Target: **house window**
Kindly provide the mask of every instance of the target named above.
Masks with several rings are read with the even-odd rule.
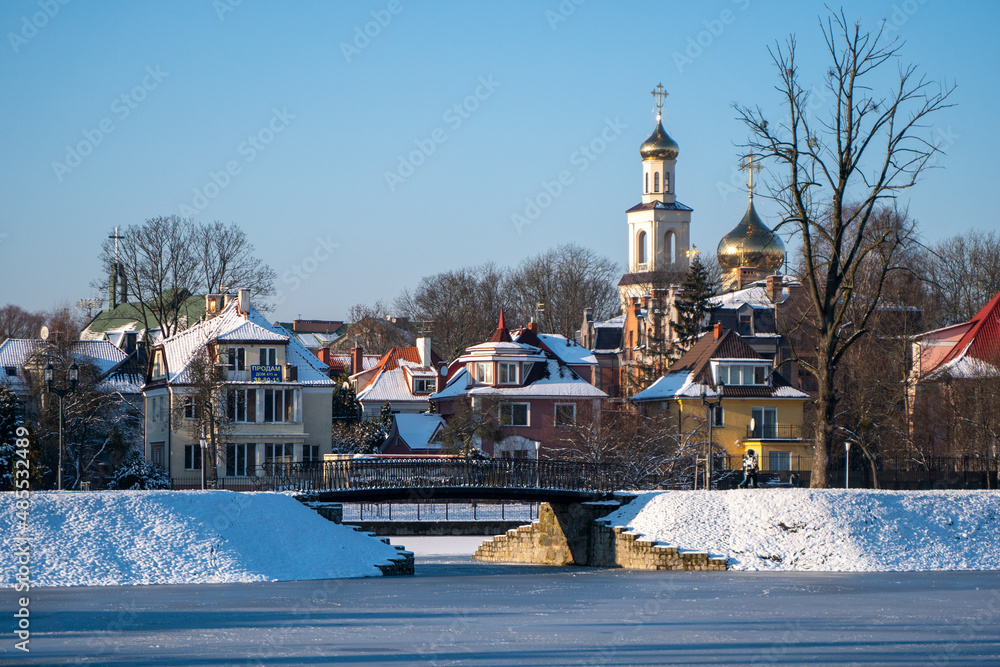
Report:
[[[264,448],[264,464],[287,463],[292,463],[294,458],[294,443],[265,443]]]
[[[751,315],[747,314],[741,314],[739,317],[739,326],[741,335],[752,335],[752,319]]]
[[[157,421],[157,399],[158,398],[154,397],[149,400],[149,407],[150,405],[149,415],[150,421],[155,422]]]
[[[152,376],[154,378],[160,377],[164,375],[163,369],[162,356],[162,351],[157,350],[154,355],[153,359]]]
[[[434,393],[436,386],[436,380],[433,378],[413,378],[413,393],[418,394],[425,394]]]
[[[791,470],[790,456],[790,452],[772,451],[768,453],[768,469],[771,471],[787,471]]]
[[[303,444],[302,461],[304,463],[316,463],[320,462],[319,445]]]
[[[518,384],[518,364],[510,362],[502,362],[498,364],[499,382],[501,384]]]
[[[479,382],[486,384],[493,384],[492,363],[478,363],[476,366],[476,375]]]
[[[184,464],[185,470],[201,470],[201,449],[200,444],[189,444],[184,446]]]
[[[227,366],[230,371],[245,371],[245,348],[241,347],[229,347],[227,352],[228,360]]]
[[[17,377],[17,370],[16,366],[5,366],[5,373],[7,377]]]
[[[276,348],[271,347],[269,348],[260,348],[259,353],[259,364],[263,366],[273,366],[277,365]]]
[[[165,442],[155,442],[150,444],[150,461],[152,465],[162,468],[165,468],[165,455],[164,451],[165,447]]]
[[[768,373],[768,368],[762,365],[747,365],[721,364],[718,369],[718,374],[719,382],[728,385],[765,385]]]
[[[186,397],[184,400],[184,419],[192,420],[196,418],[197,414],[194,398],[190,397]]]
[[[576,403],[568,403],[562,404],[556,403],[554,409],[554,418],[556,426],[571,426],[576,424]]]
[[[226,456],[226,476],[250,476],[254,474],[256,465],[256,454],[255,445],[251,443],[249,444],[233,444],[227,445]]]
[[[722,405],[717,405],[712,407],[712,427],[724,427],[724,410]]]
[[[776,408],[753,407],[752,410],[752,417],[754,422],[753,437],[767,439],[773,439],[777,437],[777,431]]]
[[[294,411],[295,400],[294,389],[264,389],[264,417],[263,421],[266,423],[289,423],[294,421],[295,409]]]
[[[499,412],[501,425],[506,426],[529,426],[529,403],[511,403],[509,404],[501,405]]]
[[[227,415],[230,422],[239,423],[251,423],[256,422],[256,389],[251,388],[249,389],[230,389],[227,393]]]

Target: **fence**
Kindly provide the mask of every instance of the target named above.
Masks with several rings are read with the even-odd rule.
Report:
[[[372,503],[343,503],[343,518],[344,522],[357,521],[426,521],[430,522],[451,521],[519,521],[530,522],[538,518],[539,503],[501,502],[431,502],[397,503],[388,502]]]

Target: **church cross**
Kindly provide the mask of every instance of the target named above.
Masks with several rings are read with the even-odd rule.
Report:
[[[118,262],[118,241],[125,238],[119,235],[119,229],[116,225],[113,235],[108,236],[109,239],[113,239],[115,243],[115,264],[117,268]]]
[[[662,113],[662,109],[665,99],[669,95],[660,83],[651,93],[654,98],[654,102],[656,106],[658,117],[660,117]]]
[[[751,152],[740,165],[740,169],[748,172],[748,187],[751,198],[755,187],[755,173],[760,171],[763,167],[755,160],[756,156]]]

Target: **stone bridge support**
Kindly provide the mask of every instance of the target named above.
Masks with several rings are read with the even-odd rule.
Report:
[[[531,524],[518,527],[483,543],[472,557],[476,560],[501,563],[525,563],[551,565],[581,565],[656,570],[726,570],[726,558],[710,558],[707,552],[680,552],[676,546],[662,545],[629,532],[622,526],[611,526],[603,518],[620,507],[617,501],[590,503],[543,503],[537,520]]]

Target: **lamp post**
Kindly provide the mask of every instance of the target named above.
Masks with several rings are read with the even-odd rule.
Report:
[[[205,434],[205,426],[202,422],[201,431],[201,436],[199,439],[200,457],[201,477],[201,490],[206,490],[207,486],[207,456],[206,458],[207,440]]]
[[[57,490],[63,490],[62,477],[63,458],[64,452],[63,421],[64,416],[63,409],[63,400],[65,396],[76,391],[79,369],[75,362],[71,364],[68,371],[69,386],[55,387],[54,382],[54,367],[51,362],[45,367],[44,376],[48,392],[55,394],[59,397],[59,445],[57,479]]]
[[[849,489],[849,454],[851,445],[851,441],[845,441],[845,489]]]
[[[722,398],[722,390],[725,386],[720,383],[720,387],[716,399],[712,400],[707,397],[706,384],[701,384],[700,389],[701,401],[706,407],[706,415],[708,427],[708,433],[705,474],[705,488],[711,491],[711,481],[713,473],[713,463],[712,459],[713,449],[713,431],[714,417],[713,412],[715,408],[721,406]]]

